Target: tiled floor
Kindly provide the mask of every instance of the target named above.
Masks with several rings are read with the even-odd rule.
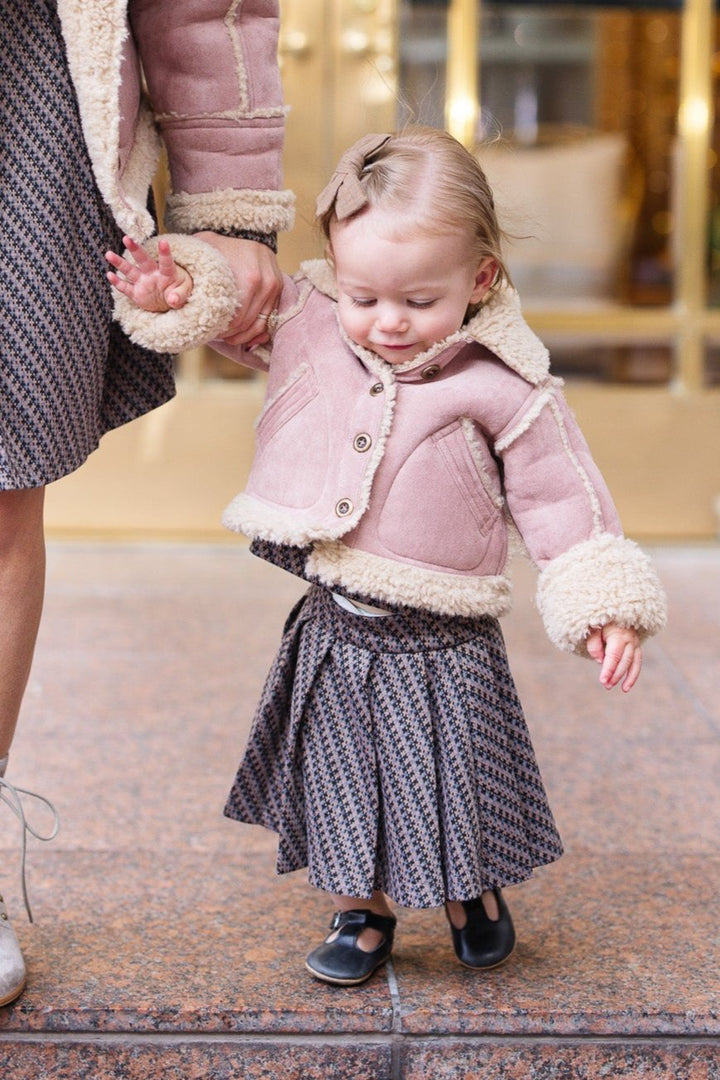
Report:
[[[407,1080],[589,1080],[600,1077],[718,1080],[720,1074],[720,980],[718,976],[720,720],[718,646],[720,639],[720,547],[656,549],[652,553],[670,594],[671,622],[663,636],[649,644],[641,684],[627,697],[601,690],[591,664],[559,654],[547,643],[531,601],[532,573],[518,565],[516,610],[505,623],[510,656],[567,852],[564,860],[508,894],[519,934],[518,950],[506,967],[480,977],[456,965],[442,912],[401,912],[395,962],[359,990],[340,990],[317,984],[304,972],[304,956],[323,933],[331,907],[298,876],[274,877],[274,836],[223,819],[222,807],[258,693],[289,607],[302,590],[300,583],[254,559],[239,545],[205,547],[54,544],[50,549],[48,597],[36,661],[7,778],[52,797],[62,816],[62,833],[50,846],[32,842],[28,867],[36,922],[30,927],[22,916],[13,818],[5,812],[0,823],[0,876],[29,965],[29,987],[14,1006],[0,1011],[0,1076],[5,1080],[144,1078]]]

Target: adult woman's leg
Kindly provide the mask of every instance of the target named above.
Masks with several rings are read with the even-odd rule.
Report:
[[[44,487],[32,489],[0,492],[0,778],[4,774],[23,696],[30,671],[43,602],[45,574],[45,549],[43,527]],[[25,966],[17,940],[9,920],[0,889],[0,1006],[8,1004],[20,994],[25,984]]]
[[[45,547],[43,525],[44,487],[0,492],[0,760],[7,755],[12,741],[23,696],[29,675],[43,603],[45,576]]]

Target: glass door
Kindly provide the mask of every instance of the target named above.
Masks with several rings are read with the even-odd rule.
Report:
[[[507,257],[529,322],[551,348],[554,369],[567,378],[567,393],[614,493],[627,531],[639,537],[709,537],[720,533],[720,111],[715,107],[720,84],[720,25],[713,0],[619,3],[482,0],[281,0],[280,57],[288,112],[285,157],[286,184],[297,192],[297,227],[279,240],[281,265],[290,273],[323,250],[314,225],[314,203],[341,152],[362,134],[416,122],[447,128],[479,156],[494,186],[507,234]],[[252,452],[252,421],[262,401],[262,380],[205,349],[180,358],[179,397],[168,406],[108,437],[86,467],[54,488],[48,500],[48,523],[68,532],[81,512],[91,530],[221,535],[218,508],[242,483]],[[160,506],[156,491],[175,492]]]

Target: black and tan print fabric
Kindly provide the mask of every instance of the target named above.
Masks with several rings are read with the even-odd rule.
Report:
[[[121,249],[121,237],[97,190],[82,135],[76,100],[67,68],[55,1],[51,0],[4,0],[0,22],[0,371],[0,490],[43,485],[77,468],[96,447],[101,435],[165,402],[174,392],[171,359],[135,347],[111,320],[112,303],[103,255],[108,248]]]
[[[225,807],[226,816],[271,828],[279,835],[277,870],[280,874],[307,866],[310,884],[338,894],[367,898],[376,887],[401,905],[422,908],[477,896],[484,888],[522,883],[536,867],[555,860],[563,853],[510,671],[500,627],[494,618],[445,618],[418,612],[369,619],[343,610],[327,591],[315,585],[292,613],[262,695],[245,754]]]

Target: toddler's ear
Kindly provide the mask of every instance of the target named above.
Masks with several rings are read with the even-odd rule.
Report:
[[[494,282],[496,278],[498,270],[497,262],[489,256],[480,263],[476,272],[475,279],[475,285],[469,301],[474,304],[479,303],[484,297]]]

